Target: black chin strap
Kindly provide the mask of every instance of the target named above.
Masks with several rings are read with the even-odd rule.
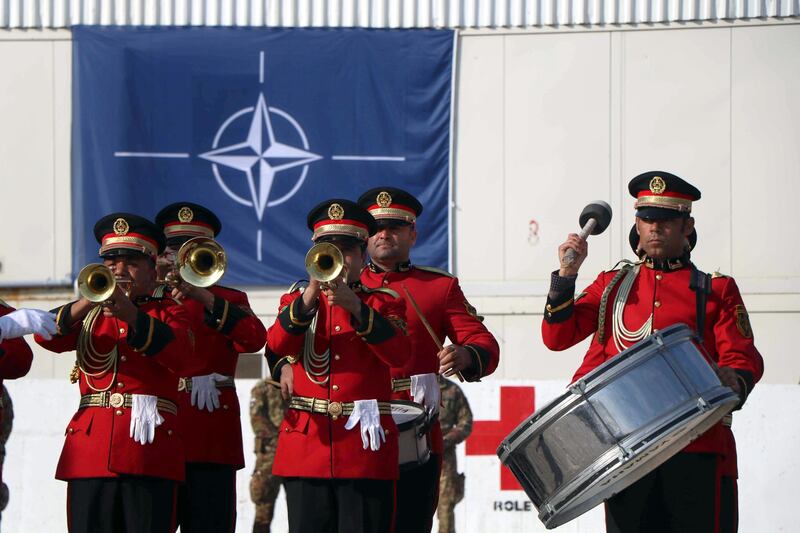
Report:
[[[711,295],[711,282],[712,276],[701,271],[692,263],[692,271],[690,283],[690,289],[696,292],[696,317],[697,333],[698,339],[702,342],[704,333],[704,329],[706,314],[706,305],[709,293]]]

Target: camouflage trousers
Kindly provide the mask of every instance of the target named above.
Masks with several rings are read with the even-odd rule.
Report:
[[[14,416],[13,405],[11,399],[5,386],[3,384],[0,391],[0,473],[2,473],[6,452],[6,443],[10,435],[12,429]],[[0,513],[6,508],[9,498],[9,489],[3,481],[0,485]]]
[[[444,451],[440,481],[440,486],[439,499],[437,511],[439,527],[439,533],[455,533],[455,518],[454,511],[455,505],[463,499],[464,495],[464,474],[457,473],[457,467],[455,451],[454,449]]]
[[[282,478],[271,474],[275,453],[275,447],[265,447],[264,453],[257,453],[255,466],[250,483],[250,491],[251,499],[255,505],[255,513],[253,533],[262,533],[269,532],[274,512],[274,505],[280,490]]]

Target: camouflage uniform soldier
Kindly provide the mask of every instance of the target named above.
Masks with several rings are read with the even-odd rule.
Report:
[[[256,506],[256,510],[253,528],[253,533],[268,533],[273,516],[275,500],[279,494],[282,478],[272,475],[272,468],[278,437],[278,429],[284,417],[286,405],[281,396],[280,389],[269,384],[264,380],[260,380],[253,388],[251,394],[250,410],[251,422],[255,437],[255,446],[256,462],[250,485],[251,499]]]
[[[439,415],[442,430],[444,447],[443,460],[440,482],[438,509],[439,533],[455,533],[454,507],[464,497],[464,475],[457,472],[456,445],[462,442],[470,435],[472,428],[473,416],[467,400],[459,386],[449,379],[439,376],[442,406]]]
[[[0,410],[3,410],[0,414],[0,473],[2,469],[6,454],[6,443],[10,435],[12,428],[14,416],[13,407],[10,396],[6,387],[2,384],[0,394]],[[9,498],[9,491],[7,486],[4,482],[0,482],[0,513],[6,508]]]

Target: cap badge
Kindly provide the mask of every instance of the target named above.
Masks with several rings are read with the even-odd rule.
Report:
[[[390,206],[392,202],[392,198],[390,194],[385,191],[381,191],[377,196],[376,201],[379,206],[383,208],[386,208]]]
[[[664,180],[659,176],[654,176],[649,183],[649,187],[650,191],[654,194],[662,194],[666,189],[666,184]]]
[[[339,220],[343,219],[344,215],[344,210],[342,206],[338,203],[334,203],[329,206],[327,213],[330,219],[335,220]]]
[[[194,215],[192,210],[189,207],[185,206],[180,208],[178,212],[178,218],[180,222],[184,223],[188,223],[192,221]]]
[[[129,231],[129,225],[124,218],[119,218],[114,221],[113,228],[115,235],[126,235]]]

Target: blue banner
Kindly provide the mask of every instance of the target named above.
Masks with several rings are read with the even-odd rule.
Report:
[[[412,261],[448,269],[448,192],[453,31],[437,30],[178,28],[77,27],[73,28],[73,147],[72,170],[73,275],[89,262],[96,262],[98,246],[91,232],[96,220],[113,211],[127,211],[151,218],[166,204],[184,199],[210,207],[224,223],[219,239],[230,257],[223,283],[234,285],[283,285],[305,276],[303,258],[311,243],[305,217],[310,208],[329,197],[356,199],[364,190],[382,185],[398,186],[417,196],[424,205]]]

